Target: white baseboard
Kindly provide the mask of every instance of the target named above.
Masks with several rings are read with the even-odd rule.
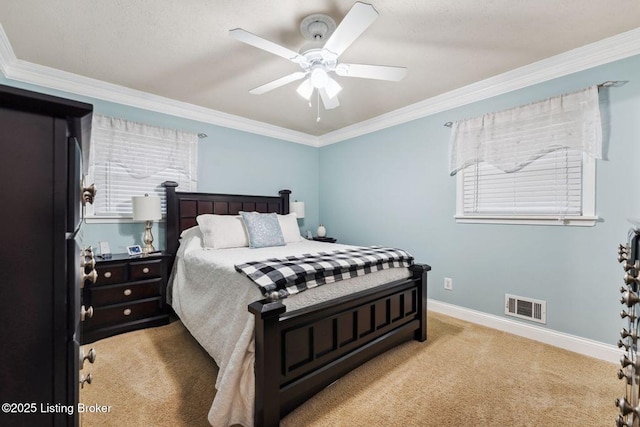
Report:
[[[556,331],[485,313],[435,300],[428,299],[428,309],[433,311],[473,323],[513,334],[595,358],[614,363],[618,363],[623,352],[615,346]]]

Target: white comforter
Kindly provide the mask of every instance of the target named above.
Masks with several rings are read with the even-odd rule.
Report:
[[[235,424],[253,426],[254,386],[254,319],[246,307],[252,302],[263,298],[258,286],[244,275],[235,271],[234,264],[271,258],[349,248],[345,245],[331,244],[305,240],[280,247],[254,249],[244,248],[220,249],[203,249],[201,235],[194,230],[184,234],[176,259],[169,289],[169,297],[171,305],[189,331],[218,364],[219,371],[215,386],[217,392],[207,418],[213,427],[225,427]],[[410,276],[407,268],[391,268],[367,275],[311,289],[283,300],[289,311]]]

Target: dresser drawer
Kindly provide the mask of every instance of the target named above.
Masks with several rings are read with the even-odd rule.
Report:
[[[85,327],[90,328],[97,328],[105,326],[127,322],[153,316],[160,313],[161,303],[161,297],[156,298],[151,298],[134,302],[96,308],[94,306],[94,313],[92,317],[85,320]]]
[[[96,269],[98,276],[96,281],[96,285],[101,286],[110,284],[121,283],[125,281],[126,275],[127,264],[121,263],[123,264],[118,263],[118,264],[113,263],[104,265],[97,264]]]
[[[90,301],[94,308],[98,308],[102,306],[128,302],[161,295],[162,278],[157,278],[133,283],[104,286],[98,286],[91,289]]]
[[[152,260],[141,262],[132,262],[130,265],[130,276],[131,280],[138,280],[157,277],[161,277],[162,273],[162,260],[158,259],[159,260]]]

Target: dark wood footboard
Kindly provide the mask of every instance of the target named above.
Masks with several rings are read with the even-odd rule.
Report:
[[[255,315],[255,348],[256,354],[255,371],[256,387],[255,410],[255,427],[277,426],[281,418],[312,396],[356,367],[402,342],[412,339],[425,341],[427,337],[426,305],[427,299],[427,272],[432,268],[424,264],[417,264],[409,267],[413,274],[411,278],[394,282],[328,302],[287,313],[286,308],[281,302],[258,301],[249,305],[249,311]]]

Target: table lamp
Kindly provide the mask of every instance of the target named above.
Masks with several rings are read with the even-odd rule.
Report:
[[[296,200],[296,201],[290,203],[290,212],[292,213],[296,213],[297,220],[298,219],[304,219],[305,215],[305,207],[304,202],[300,202]]]
[[[146,224],[143,239],[144,246],[142,251],[144,256],[148,255],[150,252],[154,252],[156,248],[152,245],[153,237],[151,230],[153,220],[158,220],[162,218],[160,203],[160,197],[146,195],[144,196],[132,196],[133,218],[134,221],[146,221]]]

